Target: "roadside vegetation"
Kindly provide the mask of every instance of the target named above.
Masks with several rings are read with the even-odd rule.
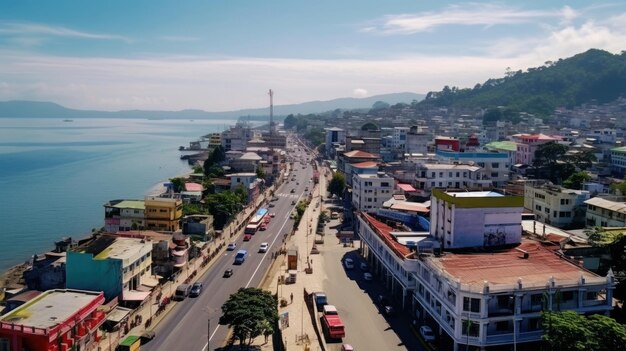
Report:
[[[278,321],[277,302],[275,296],[268,292],[257,288],[241,288],[235,293],[230,295],[228,299],[222,306],[222,315],[219,320],[220,324],[229,326],[233,330],[233,334],[239,341],[242,349],[248,349],[256,337],[264,335],[266,338],[274,333]]]

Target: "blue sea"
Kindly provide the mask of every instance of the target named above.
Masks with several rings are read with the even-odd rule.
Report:
[[[53,243],[63,237],[81,238],[89,235],[92,228],[103,227],[104,210],[102,205],[113,198],[141,199],[169,178],[189,172],[190,168],[186,161],[180,160],[179,146],[188,146],[189,142],[211,132],[219,132],[236,123],[235,120],[162,120],[136,119],[76,119],[67,122],[60,119],[16,118],[0,118],[0,193],[1,197],[0,216],[0,271],[29,259],[33,254],[45,252],[53,248]]]

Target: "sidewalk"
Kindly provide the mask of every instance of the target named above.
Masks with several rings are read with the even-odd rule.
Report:
[[[261,194],[256,200],[254,205],[250,205],[237,215],[233,221],[224,229],[221,236],[210,242],[206,246],[201,252],[201,257],[190,260],[173,281],[169,281],[154,288],[146,300],[136,309],[132,311],[117,331],[104,334],[98,345],[98,351],[113,351],[124,338],[129,335],[140,336],[148,330],[153,328],[178,304],[171,298],[177,286],[189,278],[191,284],[206,272],[220,254],[224,252],[227,244],[237,235],[241,233],[248,220],[265,201],[266,197],[274,187],[266,188],[266,194]],[[163,307],[159,311],[159,306]]]
[[[297,229],[288,239],[286,245],[287,249],[296,246],[298,251],[298,258],[297,281],[292,284],[278,284],[280,277],[287,275],[287,255],[279,256],[270,269],[261,287],[278,295],[280,316],[288,316],[287,321],[282,327],[283,342],[287,350],[322,350],[323,336],[321,341],[317,336],[305,301],[304,290],[310,293],[322,290],[322,281],[326,277],[322,268],[324,263],[324,256],[310,253],[315,241],[317,224],[323,199],[320,195],[320,190],[325,196],[327,179],[321,176],[319,183],[314,187],[312,200],[307,208]],[[262,350],[273,350],[271,338],[266,343],[262,338],[258,338],[251,344]],[[280,304],[281,299],[287,300],[287,305],[281,308]],[[311,274],[307,274],[304,269],[308,267],[312,268]],[[326,238],[326,243],[335,242],[332,238]],[[322,175],[327,173],[321,171]]]

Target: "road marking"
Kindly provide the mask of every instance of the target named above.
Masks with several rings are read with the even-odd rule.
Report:
[[[269,248],[264,254],[262,258],[262,259],[253,273],[252,277],[250,279],[244,288],[248,288],[251,282],[254,278],[261,265],[265,259],[265,258],[269,252]],[[288,221],[286,219],[284,223],[276,235],[274,239],[270,245],[270,249],[272,247],[282,232],[284,228]],[[212,339],[221,325],[218,325],[210,336],[208,341],[204,346],[201,351],[206,351],[209,343]],[[303,195],[302,193],[298,199],[297,203],[298,203]],[[293,208],[292,206],[292,210],[293,212]]]

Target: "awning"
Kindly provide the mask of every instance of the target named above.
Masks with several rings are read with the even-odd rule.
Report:
[[[150,291],[138,291],[135,290],[131,291],[124,291],[122,294],[122,300],[127,301],[142,301],[146,299],[150,293]]]
[[[111,322],[118,323],[128,316],[132,310],[128,308],[119,307],[115,307],[112,311],[107,314],[106,320]]]
[[[417,190],[414,187],[409,184],[398,183],[397,186],[402,190],[406,192],[414,192]]]
[[[141,280],[141,285],[147,286],[152,288],[156,287],[159,283],[159,281],[151,276],[143,276]]]

